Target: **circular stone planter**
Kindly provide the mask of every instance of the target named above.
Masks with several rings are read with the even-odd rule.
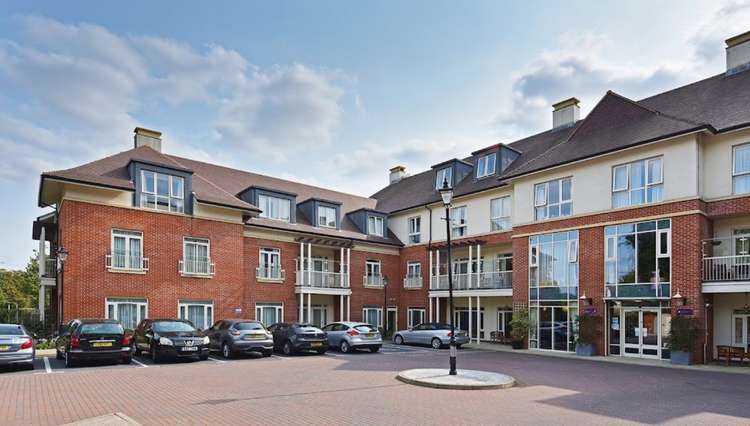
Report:
[[[400,372],[396,378],[405,383],[419,386],[443,389],[472,390],[497,389],[502,389],[511,387],[515,385],[515,379],[510,376],[497,373],[472,370],[457,370],[458,375],[452,376],[448,374],[448,369],[412,369]]]

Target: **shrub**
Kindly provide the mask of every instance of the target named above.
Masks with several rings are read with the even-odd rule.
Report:
[[[578,317],[578,334],[577,343],[588,345],[592,345],[596,343],[596,338],[599,333],[600,317],[595,315],[583,314]]]
[[[674,351],[688,352],[692,351],[695,343],[701,335],[702,331],[701,325],[697,318],[684,316],[672,316],[671,323],[671,329],[670,334],[666,337],[666,342],[670,349]]]
[[[511,331],[511,337],[513,341],[522,341],[528,336],[531,325],[529,314],[528,310],[524,309],[522,310],[514,311],[512,320],[510,321]]]

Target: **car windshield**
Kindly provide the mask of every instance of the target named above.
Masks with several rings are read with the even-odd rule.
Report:
[[[305,331],[322,331],[317,326],[310,324],[299,324],[298,323],[297,328],[302,330]]]
[[[190,324],[186,322],[178,321],[161,321],[159,322],[155,322],[153,326],[153,330],[157,332],[188,332],[195,331],[195,328]]]
[[[263,330],[264,328],[261,323],[255,322],[239,322],[241,323],[236,323],[233,328],[237,330]]]
[[[0,335],[24,335],[26,334],[22,327],[19,325],[0,325]]]
[[[116,323],[95,323],[93,324],[83,324],[80,330],[80,334],[123,334],[124,332],[123,328],[120,324]]]
[[[353,327],[357,330],[357,331],[366,333],[373,332],[377,332],[378,330],[372,326],[368,324],[360,324]]]

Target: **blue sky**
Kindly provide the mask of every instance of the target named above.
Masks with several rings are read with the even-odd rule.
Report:
[[[2,2],[0,9],[0,196],[5,200],[0,223],[4,244],[0,245],[0,268],[23,267],[35,244],[30,240],[32,219],[45,211],[36,207],[39,172],[70,167],[132,147],[132,128],[138,125],[164,131],[164,151],[369,196],[387,182],[387,168],[402,163],[410,173],[421,171],[442,159],[464,156],[479,147],[512,140],[551,127],[551,103],[573,96],[580,98],[584,115],[608,89],[636,99],[721,72],[724,67],[723,39],[749,29],[750,2],[634,1],[612,6],[603,2],[408,2],[205,2],[201,3],[132,1],[121,4],[94,2]]]

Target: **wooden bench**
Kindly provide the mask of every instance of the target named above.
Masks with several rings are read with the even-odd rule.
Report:
[[[750,365],[750,359],[745,349],[741,347],[723,345],[719,345],[717,348],[717,359],[720,361],[725,359],[727,367],[734,359],[739,359],[740,365],[747,360],[749,367]]]
[[[498,331],[493,331],[491,332],[490,333],[490,338],[491,342],[496,343],[505,344],[509,344],[511,343],[511,339],[510,337],[505,335],[505,333]]]

